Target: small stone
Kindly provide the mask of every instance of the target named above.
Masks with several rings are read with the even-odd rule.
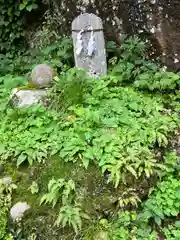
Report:
[[[20,220],[24,215],[26,211],[30,209],[30,206],[25,202],[19,202],[17,203],[12,207],[10,211],[10,215],[13,221]]]
[[[52,81],[53,81],[53,70],[49,65],[45,64],[39,64],[41,65],[37,65],[32,71],[31,75],[31,79],[30,81],[31,83],[39,88],[45,88],[51,85]]]
[[[2,179],[2,183],[5,185],[10,185],[12,182],[12,178],[8,176],[7,176]]]

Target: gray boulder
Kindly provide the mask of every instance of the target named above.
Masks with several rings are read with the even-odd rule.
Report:
[[[45,88],[51,85],[53,80],[53,70],[49,65],[45,64],[41,64],[39,65],[38,65],[32,70],[30,82],[34,85],[38,87],[39,88]]]
[[[42,90],[18,90],[17,88],[13,90],[10,98],[10,102],[11,102],[13,106],[19,108],[26,107],[40,103],[43,103],[41,104],[46,105],[47,98],[47,94],[46,90],[40,89]]]

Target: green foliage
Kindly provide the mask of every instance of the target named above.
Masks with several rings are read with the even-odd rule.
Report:
[[[114,57],[110,59],[110,63],[112,67],[111,75],[116,77],[119,85],[126,84],[134,84],[136,88],[142,90],[155,91],[159,91],[164,92],[162,91],[172,90],[176,89],[179,85],[180,79],[179,75],[172,72],[167,72],[162,68],[158,68],[158,65],[148,59],[146,55],[147,45],[142,41],[136,37],[134,38],[129,38],[124,40],[120,48],[120,58]]]
[[[5,116],[1,123],[0,135],[2,139],[1,146],[1,150],[0,154],[2,160],[6,160],[12,157],[16,157],[17,161],[17,167],[25,161],[27,161],[32,165],[34,161],[42,162],[47,158],[49,154],[48,150],[50,146],[54,145],[55,143],[53,139],[53,132],[55,133],[56,129],[55,124],[56,126],[56,121],[57,117],[52,115],[52,113],[48,112],[46,114],[46,110],[42,107],[37,106],[29,109],[8,109]],[[49,134],[52,134],[50,141],[47,141]]]
[[[27,27],[25,23],[26,16],[37,9],[40,2],[36,0],[29,0],[17,1],[15,4],[13,0],[8,1],[2,0],[0,2],[1,6],[0,13],[1,17],[0,30],[0,71],[2,75],[13,73],[23,74],[31,71],[32,67],[40,63],[47,63],[59,71],[69,69],[73,64],[73,57],[72,40],[68,37],[64,37],[59,33],[56,22],[56,30],[53,23],[51,17],[47,17],[48,13],[44,15],[45,21],[41,25],[43,29],[38,29],[37,36],[32,35],[30,31],[26,29]]]
[[[11,52],[15,52],[18,50],[15,48],[21,45],[17,44],[24,36],[24,16],[27,11],[29,12],[37,8],[36,0],[31,0],[33,1],[27,0],[19,1],[15,2],[12,0],[8,1],[2,0],[0,2],[1,7],[0,12],[1,17],[0,32],[0,53],[6,53],[6,51]]]
[[[117,64],[113,67],[111,74],[116,77],[119,83],[122,84],[127,84],[132,83],[135,81],[136,77],[143,73],[151,72],[154,73],[159,70],[158,69],[157,65],[151,61],[147,59],[146,55],[147,45],[137,37],[130,37],[132,38],[124,39],[124,40],[121,45],[120,50],[120,57],[118,61],[116,59],[115,63],[117,62]],[[112,60],[110,60],[111,64]]]
[[[64,71],[70,68],[74,64],[73,55],[73,50],[72,39],[68,37],[63,37],[54,29],[52,29],[53,23],[49,23],[45,16],[45,21],[42,25],[42,29],[38,30],[38,36],[31,36],[30,32],[26,33],[24,23],[24,18],[27,12],[30,12],[34,10],[38,7],[36,1],[25,0],[18,2],[14,4],[13,1],[8,2],[3,0],[1,0],[2,10],[1,8],[3,18],[0,25],[0,33],[1,39],[0,46],[0,71],[2,75],[12,73],[25,74],[31,71],[32,67],[40,63],[47,63],[51,65],[55,70],[60,71]],[[25,35],[30,35],[30,39],[24,39]]]
[[[72,66],[73,61],[73,57],[72,52],[73,54],[72,47],[72,40],[69,38],[63,37],[65,38],[59,37],[58,38],[54,43],[47,45],[40,49],[32,49],[30,52],[28,51],[13,61],[14,68],[16,72],[21,73],[23,74],[28,72],[31,71],[34,66],[40,63],[45,63],[50,64],[53,68],[59,72],[64,71],[68,69]]]
[[[70,180],[66,182],[65,179],[59,179],[57,180],[53,179],[49,181],[48,188],[48,193],[44,195],[41,199],[40,204],[47,203],[51,204],[54,208],[56,204],[61,203],[61,207],[60,208],[58,217],[55,223],[55,225],[60,226],[58,225],[62,224],[62,227],[70,226],[71,227],[72,226],[76,234],[78,233],[81,228],[82,222],[81,218],[85,218],[88,219],[88,216],[84,213],[80,207],[80,205],[75,202],[75,184],[73,180]]]
[[[178,122],[178,117],[175,113],[171,115],[166,115],[162,114],[163,108],[163,104],[155,98],[147,97],[137,92],[131,88],[119,88],[112,85],[115,79],[111,77],[97,81],[92,79],[90,88],[88,82],[83,81],[84,72],[72,69],[66,75],[67,85],[63,85],[60,80],[52,89],[53,95],[56,102],[51,101],[55,111],[48,110],[40,106],[32,107],[25,109],[7,109],[6,113],[2,113],[2,119],[0,132],[1,148],[1,158],[5,160],[14,157],[17,161],[18,166],[27,160],[31,165],[35,161],[41,162],[50,156],[57,154],[66,162],[80,160],[86,169],[92,160],[96,165],[101,167],[103,173],[110,172],[109,182],[113,182],[116,188],[121,183],[126,183],[129,176],[131,176],[135,179],[145,176],[149,178],[151,175],[158,174],[164,167],[155,157],[152,147],[156,145],[163,147],[168,145],[167,135],[176,129]],[[67,106],[72,105],[60,116],[56,109],[62,109],[61,105]],[[77,83],[72,89],[71,87],[77,79]],[[62,85],[62,95],[60,90]]]
[[[70,70],[66,72],[62,72],[59,76],[55,78],[55,82],[51,90],[50,95],[51,108],[57,110],[55,111],[64,110],[66,111],[71,105],[82,104],[84,101],[88,90],[92,88],[91,85],[91,81],[90,77],[88,77],[86,72],[82,69],[70,69]]]
[[[157,188],[155,189],[153,193],[146,202],[144,208],[144,213],[147,218],[153,218],[155,222],[159,225],[161,225],[162,220],[166,217],[177,217],[180,212],[180,180],[175,178],[171,176],[170,175],[167,179],[157,184]]]
[[[177,155],[173,152],[166,153],[164,158],[167,168],[167,172],[162,175],[164,175],[164,179],[158,182],[156,186],[152,189],[150,189],[150,194],[147,200],[142,204],[143,208],[140,208],[138,212],[131,212],[127,211],[119,213],[118,217],[111,222],[109,226],[110,239],[125,239],[129,240],[133,239],[141,240],[139,239],[147,240],[151,239],[155,240],[158,239],[159,233],[163,234],[165,239],[179,239],[179,221],[177,220],[180,212],[179,198],[180,196],[180,182],[178,176],[175,174],[178,174],[177,170],[179,166],[177,160]],[[157,225],[153,225],[155,221]]]
[[[166,166],[166,172],[167,170],[166,174],[165,172],[164,175],[167,175],[167,173],[167,171],[169,175],[169,173],[174,173],[174,171],[177,175],[179,174],[180,166],[178,163],[178,157],[176,153],[177,152],[165,152],[164,157],[164,162]]]
[[[36,4],[36,0],[28,1],[30,0],[24,0],[20,3],[19,8],[19,10],[21,10],[25,9],[30,12],[34,9],[35,9],[39,6]]]
[[[29,188],[32,194],[37,194],[39,192],[39,188],[37,183],[34,181],[33,182]]]
[[[128,207],[126,206],[131,205],[137,207],[139,202],[141,202],[141,201],[137,194],[136,193],[135,189],[130,189],[132,188],[128,189],[126,190],[128,191],[124,191],[122,195],[118,198],[118,204],[120,207],[121,208]]]
[[[45,203],[45,204],[48,203],[53,205],[53,208],[59,201],[61,197],[62,204],[64,205],[68,203],[70,200],[70,202],[73,201],[69,199],[71,199],[73,194],[74,194],[75,188],[75,184],[73,180],[68,180],[70,181],[66,182],[65,179],[59,179],[57,180],[53,179],[49,181],[48,188],[48,193],[44,195],[41,199],[40,204]]]
[[[177,87],[180,83],[180,77],[179,75],[172,72],[168,72],[161,71],[154,73],[153,72],[149,72],[138,75],[138,76],[135,81],[135,83],[134,83],[137,88],[145,90],[145,89],[150,90],[160,90],[160,91],[172,89],[172,90],[177,88]]]
[[[164,72],[146,58],[145,53],[145,44],[138,39],[131,38],[122,44],[120,59],[116,66],[117,56],[110,61],[113,67],[110,74],[97,80],[91,78],[81,69],[71,69],[66,72],[62,72],[55,78],[55,82],[50,91],[49,99],[50,105],[48,109],[40,105],[34,106],[24,109],[11,109],[9,102],[9,94],[13,88],[27,84],[26,78],[8,74],[0,78],[0,97],[1,101],[0,108],[1,121],[0,136],[0,157],[4,164],[15,161],[18,167],[27,162],[31,165],[37,162],[44,164],[55,154],[65,163],[70,162],[77,162],[79,167],[86,168],[88,174],[88,167],[92,165],[100,169],[110,186],[117,189],[111,190],[120,193],[116,199],[116,210],[125,210],[115,219],[99,228],[107,231],[113,240],[119,239],[156,240],[157,236],[155,226],[164,233],[167,239],[173,238],[177,239],[178,233],[175,224],[175,217],[180,213],[179,192],[180,187],[178,177],[179,168],[177,156],[173,153],[166,151],[172,143],[170,139],[179,127],[178,105],[179,95],[177,90],[175,95],[168,95],[168,99],[152,94],[155,90],[162,91],[171,90],[179,85],[179,75],[172,73]],[[47,193],[41,199],[41,204],[50,204],[60,210],[55,225],[72,226],[76,234],[81,230],[83,218],[88,219],[82,208],[77,202],[78,192],[73,181],[60,178],[50,180]],[[40,43],[40,50],[35,49],[34,53],[27,53],[13,62],[11,55],[8,60],[2,57],[2,68],[9,64],[11,72],[27,73],[37,61],[51,63],[57,71],[67,70],[71,65],[71,40],[59,38],[45,46],[44,42]],[[153,178],[158,181],[157,187],[155,187],[145,203],[141,198],[141,194],[137,190],[138,184],[145,179],[150,182]],[[6,208],[5,215],[2,211],[2,233],[4,238],[6,225]],[[34,194],[39,192],[38,185],[34,181],[29,190]],[[171,219],[171,224],[165,228],[162,223],[167,219]],[[129,208],[138,209],[140,213],[124,211]],[[158,160],[156,154],[158,149],[164,156]],[[137,89],[146,90],[146,94],[138,91]],[[138,208],[142,200],[143,210]],[[152,93],[147,95],[147,90]],[[168,103],[170,98],[173,103]]]
[[[58,217],[55,223],[58,227],[61,223],[63,228],[64,227],[68,226],[70,227],[72,226],[76,234],[81,230],[82,225],[82,221],[81,217],[84,217],[84,214],[82,214],[82,209],[80,207],[73,205],[69,205],[67,204],[63,206],[60,209]]]
[[[58,37],[53,43],[49,44],[46,45],[41,48],[34,49],[25,51],[22,54],[18,55],[14,56],[16,57],[10,56],[0,55],[0,66],[1,74],[4,75],[11,73],[12,74],[24,74],[22,75],[29,73],[32,69],[33,67],[40,63],[46,63],[52,66],[55,70],[59,72],[61,71],[65,71],[70,68],[73,64],[73,58],[72,41],[70,38],[64,37]]]
[[[3,180],[0,179],[0,239],[4,240],[10,240],[14,239],[7,233],[7,225],[9,209],[11,205],[12,197],[12,193],[17,187],[14,183],[4,184]]]
[[[67,123],[69,130],[69,137],[59,155],[66,161],[71,160],[72,153],[81,159],[85,167],[88,167],[90,161],[94,161],[102,168],[102,172],[109,171],[110,175],[109,181],[113,181],[116,187],[122,182],[126,182],[127,175],[129,174],[139,179],[143,174],[149,177],[164,167],[157,162],[153,153],[149,148],[157,142],[159,146],[165,146],[168,144],[167,137],[168,132],[173,130],[176,124],[170,116],[161,115],[159,111],[163,109],[161,104],[154,99],[146,98],[130,88],[109,87],[112,79],[104,81],[103,79],[96,82],[91,94],[85,101],[86,107],[71,108],[74,119],[70,120],[70,124]],[[79,132],[80,136],[74,133],[74,129]],[[79,150],[82,153],[78,154]],[[75,152],[72,152],[73,148]]]
[[[176,240],[180,239],[180,226],[179,224],[180,222],[177,222],[173,225],[169,225],[167,228],[163,228],[162,231],[164,234],[165,239],[168,240]]]
[[[121,240],[119,239],[126,240],[157,240],[157,235],[155,231],[151,231],[153,230],[147,225],[147,222],[142,221],[138,221],[138,214],[137,216],[136,212],[133,212],[123,211],[125,212],[120,212],[117,219],[108,225],[109,231],[110,239],[115,240]]]

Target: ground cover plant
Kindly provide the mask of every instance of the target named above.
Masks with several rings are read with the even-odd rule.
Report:
[[[9,102],[9,95],[14,87],[28,86],[26,76],[18,76],[17,72],[1,76],[0,80],[1,116],[0,139],[0,161],[2,169],[1,177],[10,175],[17,187],[14,192],[5,189],[5,185],[1,184],[0,190],[4,194],[0,204],[4,205],[8,198],[8,206],[1,211],[0,239],[8,238],[17,239],[123,239],[151,240],[160,239],[179,239],[180,191],[178,147],[179,125],[179,74],[167,72],[146,57],[146,46],[137,38],[126,39],[119,50],[121,54],[114,59],[109,60],[109,74],[97,80],[90,77],[81,69],[76,69],[69,66],[65,69],[59,68],[58,73],[49,94],[49,108],[38,105],[23,109],[14,109]],[[7,215],[12,203],[25,200],[32,206],[27,215],[20,224],[8,223]],[[54,49],[50,45],[49,50]]]

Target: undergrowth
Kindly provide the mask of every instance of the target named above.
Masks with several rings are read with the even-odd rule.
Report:
[[[79,205],[78,197],[79,187],[72,179],[49,179],[48,192],[43,195],[40,203],[50,205],[57,208],[59,212],[55,224],[64,226],[72,226],[76,235],[87,239],[100,238],[100,233],[108,239],[119,240],[134,239],[153,240],[158,239],[158,235],[162,234],[165,239],[178,239],[179,234],[178,230],[180,209],[180,189],[178,157],[171,150],[171,141],[174,135],[178,135],[179,122],[178,101],[179,74],[165,72],[157,65],[146,58],[145,51],[145,45],[137,38],[125,40],[121,48],[121,58],[110,61],[112,65],[108,75],[96,80],[88,77],[82,69],[70,69],[65,72],[61,72],[55,79],[54,84],[50,91],[48,108],[38,105],[23,109],[14,109],[8,104],[8,97],[13,87],[25,84],[24,78],[5,76],[1,77],[0,88],[1,105],[0,152],[1,161],[4,165],[8,162],[16,163],[17,167],[27,163],[31,166],[36,163],[45,164],[55,155],[59,156],[60,161],[66,162],[79,163],[81,167],[86,169],[95,164],[114,191],[123,189],[114,202],[116,211],[104,221],[89,218],[85,213],[85,209]],[[145,181],[154,181],[154,188],[144,195],[138,189],[138,183]],[[84,217],[87,223],[83,226]],[[162,157],[157,157],[159,152]],[[38,191],[33,192],[38,195]],[[53,46],[49,49],[50,53]]]

